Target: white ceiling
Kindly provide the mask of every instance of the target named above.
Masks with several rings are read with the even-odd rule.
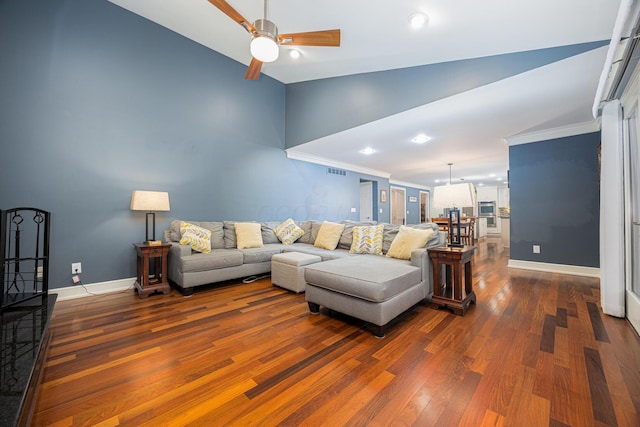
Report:
[[[282,33],[341,28],[341,48],[299,47],[303,57],[295,61],[286,54],[287,47],[282,47],[279,60],[262,66],[263,73],[287,83],[533,50],[610,39],[620,0],[538,0],[534,2],[499,0],[479,2],[475,0],[360,0],[338,1],[270,0],[268,16]],[[454,163],[452,176],[491,186],[505,176],[508,166],[508,148],[505,139],[528,132],[567,127],[592,122],[591,107],[607,50],[607,46],[412,109],[412,110],[307,143],[290,150],[298,157],[308,157],[343,166],[353,165],[386,173],[394,180],[430,187],[449,177],[449,162]],[[123,7],[244,64],[250,64],[249,33],[205,0],[109,0]],[[262,0],[226,0],[250,22],[263,16]],[[407,17],[417,10],[430,16],[427,26],[420,30],[410,29]],[[415,145],[409,140],[421,131],[434,138],[424,145]],[[367,145],[377,152],[367,157],[358,152]]]

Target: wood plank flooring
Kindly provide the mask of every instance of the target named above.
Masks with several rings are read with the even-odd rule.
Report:
[[[173,289],[169,296],[155,295],[140,301],[132,291],[57,303],[51,328],[53,337],[33,421],[35,426],[170,426],[195,425],[290,426],[640,426],[640,339],[626,321],[602,314],[599,305],[599,281],[595,279],[506,268],[508,255],[499,242],[490,239],[480,242],[474,258],[474,288],[478,298],[463,317],[420,304],[398,320],[383,339],[377,339],[357,321],[337,314],[310,315],[304,297],[272,286],[268,278],[251,284],[227,283],[201,290],[186,299]]]

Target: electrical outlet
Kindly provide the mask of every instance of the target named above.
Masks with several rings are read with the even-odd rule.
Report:
[[[38,266],[37,269],[36,274],[36,278],[43,278],[43,266]]]
[[[354,207],[351,208],[351,213],[356,213],[356,208]]]
[[[72,275],[78,274],[82,273],[82,267],[80,262],[76,262],[78,263],[72,263],[71,266],[71,271]]]
[[[540,252],[540,245],[533,245],[533,253],[535,254],[539,254]]]

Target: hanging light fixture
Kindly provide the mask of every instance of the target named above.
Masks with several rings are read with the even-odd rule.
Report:
[[[264,19],[259,19],[255,21],[254,26],[256,30],[255,34],[250,44],[250,50],[253,57],[262,62],[272,62],[278,59],[279,54],[278,35],[278,30],[276,25],[267,19],[267,1],[265,0],[264,5]]]

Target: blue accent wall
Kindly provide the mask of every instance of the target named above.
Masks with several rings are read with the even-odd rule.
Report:
[[[600,142],[600,132],[586,134],[509,147],[509,172],[511,216],[510,255],[511,259],[599,268],[599,177],[597,148]],[[541,254],[532,254],[533,245],[541,245]]]
[[[210,220],[246,220],[323,219],[332,220],[357,219],[360,215],[349,210],[359,206],[359,178],[376,179],[381,187],[388,186],[388,180],[349,172],[344,176],[329,175],[323,166],[287,159],[284,151],[285,85],[262,74],[259,81],[244,81],[245,66],[104,0],[0,1],[0,54],[3,58],[0,85],[0,210],[25,205],[52,211],[51,262],[50,288],[71,286],[71,262],[82,262],[84,284],[135,277],[135,257],[132,243],[144,240],[144,213],[128,210],[132,190],[169,191],[172,211],[157,213],[157,238],[173,219]],[[388,207],[380,220],[388,220]]]
[[[398,113],[533,69],[607,45],[609,40],[595,42],[449,62],[311,81],[289,84],[286,88],[286,148],[292,147]]]

